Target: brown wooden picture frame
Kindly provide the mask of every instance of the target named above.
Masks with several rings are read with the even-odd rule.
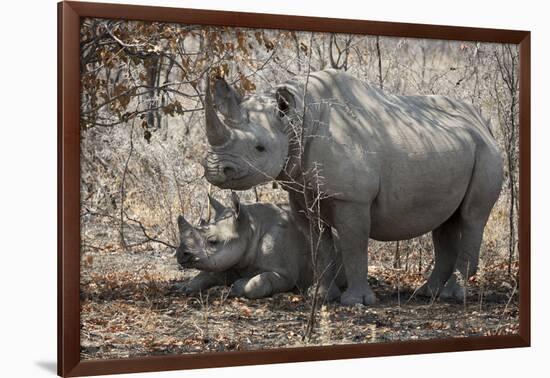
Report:
[[[518,347],[528,347],[530,343],[530,31],[521,31],[339,19],[173,8],[90,3],[62,2],[58,4],[58,375],[63,376],[77,376],[245,365],[413,354]],[[111,360],[80,360],[80,309],[79,286],[80,264],[80,143],[79,112],[80,86],[79,57],[80,19],[84,17],[154,21],[210,25],[379,35],[386,36],[520,44],[520,122],[519,263],[519,294],[520,326],[518,335],[453,338],[386,343],[307,347],[185,355],[157,356]]]

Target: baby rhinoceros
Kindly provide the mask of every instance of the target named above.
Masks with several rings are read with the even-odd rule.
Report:
[[[232,192],[232,206],[227,208],[210,196],[209,200],[213,211],[213,221],[209,222],[201,221],[200,226],[194,227],[182,216],[178,217],[180,243],[176,253],[177,261],[182,268],[193,268],[201,271],[197,276],[178,288],[186,293],[194,293],[216,286],[224,285],[231,286],[231,295],[242,296],[253,299],[270,296],[276,293],[290,291],[297,287],[301,290],[307,290],[312,283],[313,273],[310,246],[304,230],[292,216],[288,208],[269,204],[259,203],[247,205],[241,204],[236,194]],[[340,294],[335,285],[331,285],[329,290],[321,294],[328,300],[332,300]],[[330,240],[322,240],[320,248],[333,248]],[[333,249],[328,255],[335,256]],[[334,264],[336,260],[325,263]]]

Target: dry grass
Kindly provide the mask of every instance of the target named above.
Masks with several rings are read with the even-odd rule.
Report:
[[[82,263],[81,302],[81,355],[83,359],[120,358],[150,355],[213,352],[318,345],[382,342],[516,333],[518,328],[518,299],[515,293],[507,305],[513,290],[504,263],[488,267],[483,275],[484,289],[480,295],[480,279],[476,277],[469,281],[468,303],[432,301],[421,299],[407,300],[423,279],[423,275],[375,266],[371,270],[370,282],[379,299],[379,303],[371,307],[359,306],[347,307],[331,304],[323,306],[320,311],[318,325],[310,342],[306,343],[302,340],[310,308],[307,298],[296,292],[280,294],[270,298],[255,300],[227,297],[227,288],[214,288],[201,296],[186,296],[170,294],[170,286],[191,276],[196,272],[178,270],[170,253],[148,252],[130,253],[118,251],[109,253],[89,252]],[[397,295],[397,274],[399,274],[399,303]]]

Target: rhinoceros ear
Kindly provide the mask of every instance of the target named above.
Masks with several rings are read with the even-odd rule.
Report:
[[[215,199],[209,194],[208,193],[208,198],[213,214],[212,214],[214,220],[221,216],[222,214],[226,209],[222,204]]]
[[[214,97],[217,110],[226,118],[224,119],[237,123],[241,122],[242,116],[240,109],[240,104],[242,100],[242,96],[222,78],[218,77],[216,80],[214,88]]]
[[[290,111],[296,107],[296,101],[293,94],[285,87],[279,87],[277,90],[275,95],[277,103],[277,107],[279,112],[279,116],[282,118],[289,115]]]
[[[181,233],[185,230],[191,227],[192,227],[187,221],[184,217],[183,215],[179,215],[177,220],[179,232]]]

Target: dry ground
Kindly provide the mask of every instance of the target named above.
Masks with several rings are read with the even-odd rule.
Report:
[[[318,320],[312,340],[302,341],[310,309],[308,299],[297,292],[280,294],[270,298],[255,300],[227,297],[228,288],[213,288],[206,295],[194,297],[171,293],[170,289],[175,283],[192,277],[196,271],[179,271],[171,253],[154,251],[122,252],[113,247],[111,252],[87,251],[83,257],[81,268],[81,353],[82,359],[117,358],[153,355],[259,349],[324,344],[364,343],[517,333],[519,321],[517,292],[503,264],[493,266],[484,273],[482,280],[475,277],[468,283],[468,297],[466,302],[446,302],[423,299],[408,299],[424,278],[419,274],[372,266],[369,280],[380,302],[373,307],[357,306],[349,308],[333,304],[323,306],[318,313]]]

